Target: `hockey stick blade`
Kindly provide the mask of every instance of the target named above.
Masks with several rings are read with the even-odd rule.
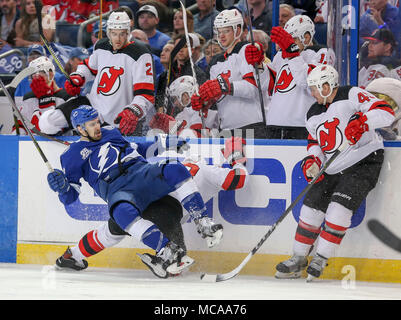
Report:
[[[378,239],[391,248],[399,252],[401,252],[401,238],[400,238],[393,233],[385,226],[382,223],[375,219],[370,219],[367,224],[368,228]]]
[[[288,207],[285,211],[279,218],[270,228],[267,233],[263,236],[256,246],[251,250],[243,261],[234,269],[227,273],[214,275],[201,274],[201,280],[210,281],[215,277],[215,281],[218,282],[228,280],[236,276],[260,248],[273,232],[276,228],[292,210],[299,201],[307,194],[314,184],[322,175],[331,164],[341,153],[344,150],[349,146],[348,142],[343,142],[337,150],[333,154],[329,160],[324,164],[317,175],[308,184],[301,192],[297,197]]]

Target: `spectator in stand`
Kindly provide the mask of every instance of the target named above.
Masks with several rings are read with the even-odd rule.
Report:
[[[135,29],[131,31],[131,36],[132,36],[131,40],[136,39],[142,42],[150,48],[148,39],[146,34],[143,30],[137,29]],[[153,54],[152,55],[154,61],[154,65],[156,77],[157,79],[164,70],[164,68],[161,62],[160,63],[160,59],[157,55]]]
[[[172,37],[173,39],[180,34],[185,34],[184,24],[183,19],[183,13],[181,8],[180,8],[176,10],[175,11],[173,18],[173,28]],[[194,18],[192,13],[188,10],[186,10],[187,20],[187,29],[189,33],[195,32],[194,31]]]
[[[394,57],[393,53],[397,50],[396,42],[392,33],[390,30],[384,28],[376,30],[370,37],[363,38],[368,41],[367,50],[367,54],[362,55],[362,67],[359,72],[358,85],[363,88],[367,87],[369,83],[375,79],[385,77],[390,77],[390,72],[401,64],[398,58]]]
[[[192,38],[193,46],[193,50],[192,57],[194,64],[201,68],[202,70],[206,72],[207,70],[208,65],[207,64],[206,59],[203,53],[202,48],[205,43],[205,39],[202,36],[195,33],[189,33],[189,37]]]
[[[27,47],[33,44],[41,44],[39,33],[39,29],[34,0],[21,0],[21,13],[20,18],[16,21],[15,28],[15,34],[14,45],[18,47]],[[49,28],[43,28],[43,32],[45,37],[48,41],[52,41],[55,33],[55,29]]]
[[[291,5],[287,4],[280,4],[279,9],[279,26],[283,28],[288,20],[292,18],[292,17],[296,15],[295,10]]]
[[[14,40],[15,36],[15,25],[20,16],[20,12],[17,6],[16,0],[0,0],[0,10],[1,8],[0,15],[0,45],[1,47],[6,43],[12,44]]]
[[[205,43],[205,44],[202,49],[205,56],[206,61],[209,66],[210,63],[212,58],[222,52],[223,52],[223,48],[220,45],[217,40],[211,39]]]
[[[197,0],[196,2],[198,6],[199,11],[200,12],[194,15],[194,31],[199,34],[203,36],[207,40],[213,38],[213,24],[215,17],[220,13],[215,8],[216,0]]]
[[[83,60],[87,59],[89,57],[89,53],[87,49],[78,47],[77,47],[72,50],[70,54],[69,59],[65,65],[65,71],[69,74],[76,71],[78,65],[83,62]]]
[[[160,60],[164,68],[165,69],[167,70],[169,66],[169,62],[171,51],[173,50],[174,46],[174,42],[173,40],[169,40],[164,46],[160,55]]]
[[[95,43],[100,39],[107,37],[106,31],[107,29],[107,21],[103,20],[102,21],[102,33],[100,38],[100,26],[99,28],[100,23],[99,22],[101,21],[98,21],[94,24],[92,33],[91,34],[91,39],[93,46],[92,45],[89,49],[88,47],[88,52],[91,54],[93,51]]]
[[[150,47],[151,47],[153,53],[159,56],[164,46],[170,38],[167,34],[160,32],[157,28],[159,21],[158,13],[157,9],[153,6],[149,5],[144,5],[138,10],[137,15],[137,19],[139,28],[145,32],[148,38]]]
[[[186,44],[186,40],[185,35],[180,35],[175,41],[174,46],[181,48],[176,55],[174,60],[171,66],[171,72],[168,80],[168,69],[160,75],[158,83],[156,92],[155,105],[156,110],[160,110],[162,108],[166,109],[166,113],[174,117],[175,115],[171,113],[172,105],[170,104],[166,105],[166,86],[170,85],[173,81],[179,77],[186,75],[193,76],[191,65],[189,57],[189,52]],[[201,68],[196,65],[194,65],[195,72],[198,85],[203,84],[207,79],[207,75]],[[194,48],[193,40],[190,36],[190,42],[193,54]]]
[[[388,0],[369,0],[369,8],[360,18],[359,32],[360,40],[360,45],[362,45],[364,41],[363,37],[368,37],[373,34],[374,31],[380,27],[385,27],[392,31],[393,35],[397,38],[401,31],[397,30],[399,25],[397,21],[398,15],[398,8],[388,3]]]
[[[252,26],[256,29],[263,30],[269,33],[272,27],[272,13],[267,3],[267,0],[247,0],[248,2],[250,12],[252,21]]]

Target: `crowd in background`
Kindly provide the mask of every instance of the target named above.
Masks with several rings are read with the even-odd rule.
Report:
[[[171,81],[183,75],[191,74],[188,54],[178,54],[173,64],[169,66],[170,54],[181,38],[185,36],[183,14],[178,0],[133,0],[129,1],[103,0],[103,7],[99,9],[99,1],[83,0],[78,1],[66,0],[41,0],[42,4],[46,9],[47,14],[43,16],[44,22],[44,35],[49,42],[68,74],[74,72],[79,64],[91,54],[95,43],[101,38],[106,37],[106,19],[88,24],[84,30],[83,44],[79,45],[75,40],[77,28],[89,19],[122,7],[132,20],[131,40],[143,42],[149,47],[153,55],[155,72],[155,107],[158,112],[166,111],[164,96],[167,78]],[[212,58],[223,51],[213,32],[213,21],[222,10],[233,7],[242,12],[247,28],[252,24],[254,40],[262,44],[268,61],[273,57],[270,36],[272,25],[272,1],[266,0],[187,0],[185,2],[187,21],[187,27],[194,50],[192,58],[195,64],[197,81],[200,84],[209,79],[209,64]],[[401,29],[399,25],[401,18],[401,12],[398,8],[398,1],[388,0],[361,1],[360,30],[360,57],[359,84],[363,89],[373,80],[380,77],[390,77],[401,79],[400,45]],[[40,56],[47,56],[53,60],[48,50],[41,42],[34,0],[0,0],[0,55],[12,49],[18,49],[27,56],[22,57],[17,54],[0,59],[0,76],[14,75],[22,69],[21,59],[26,59],[26,64]],[[314,39],[316,43],[325,46],[327,33],[327,0],[280,0],[279,24],[282,28],[287,21],[295,15],[302,14],[309,16],[315,24],[316,32]],[[29,80],[25,79],[18,87],[15,94],[17,104],[29,90]],[[55,80],[59,88],[63,88],[66,78],[56,65],[58,70]],[[67,26],[76,32],[70,35],[57,29]],[[246,27],[241,37],[245,41],[251,39]],[[89,92],[92,83],[86,83],[82,94]],[[246,14],[249,7],[250,19]]]

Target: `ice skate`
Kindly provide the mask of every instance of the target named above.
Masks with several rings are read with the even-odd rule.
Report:
[[[309,265],[306,271],[308,273],[307,282],[311,282],[313,279],[318,278],[322,274],[323,270],[327,265],[327,259],[324,257],[318,254],[315,255]]]
[[[194,260],[186,255],[185,254],[184,250],[172,242],[170,242],[155,255],[147,254],[149,253],[141,254],[137,253],[143,263],[151,270],[153,274],[160,278],[167,278],[170,276],[179,275],[183,270],[187,268],[194,263]]]
[[[208,247],[210,248],[220,243],[221,239],[223,235],[223,226],[220,224],[216,224],[211,218],[207,217],[203,217],[195,221],[197,228],[198,233],[204,238],[206,239]]]
[[[68,247],[64,254],[57,259],[56,261],[56,265],[58,269],[71,269],[79,271],[82,270],[86,269],[88,266],[88,262],[85,260],[78,261],[73,258],[72,257],[72,253],[69,247]]]
[[[307,267],[308,262],[306,257],[297,255],[294,255],[289,259],[279,263],[276,267],[277,273],[276,271],[275,278],[280,279],[295,279],[300,278],[301,275],[303,270]]]

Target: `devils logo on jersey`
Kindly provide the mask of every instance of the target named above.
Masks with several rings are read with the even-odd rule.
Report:
[[[121,75],[123,75],[124,71],[123,67],[118,68],[112,67],[106,67],[101,70],[101,71],[99,79],[100,79],[97,87],[97,93],[100,94],[107,96],[113,95],[119,88],[121,84]]]
[[[295,81],[293,81],[293,75],[292,75],[290,70],[288,64],[284,64],[286,65],[283,65],[278,74],[276,78],[276,81],[274,91],[275,92],[285,93],[290,91],[296,87]]]
[[[318,126],[316,131],[316,135],[318,139],[321,148],[324,153],[330,154],[336,151],[338,147],[342,144],[343,140],[343,136],[341,131],[338,126],[339,126],[340,122],[338,118],[335,118],[331,121],[327,121]]]

